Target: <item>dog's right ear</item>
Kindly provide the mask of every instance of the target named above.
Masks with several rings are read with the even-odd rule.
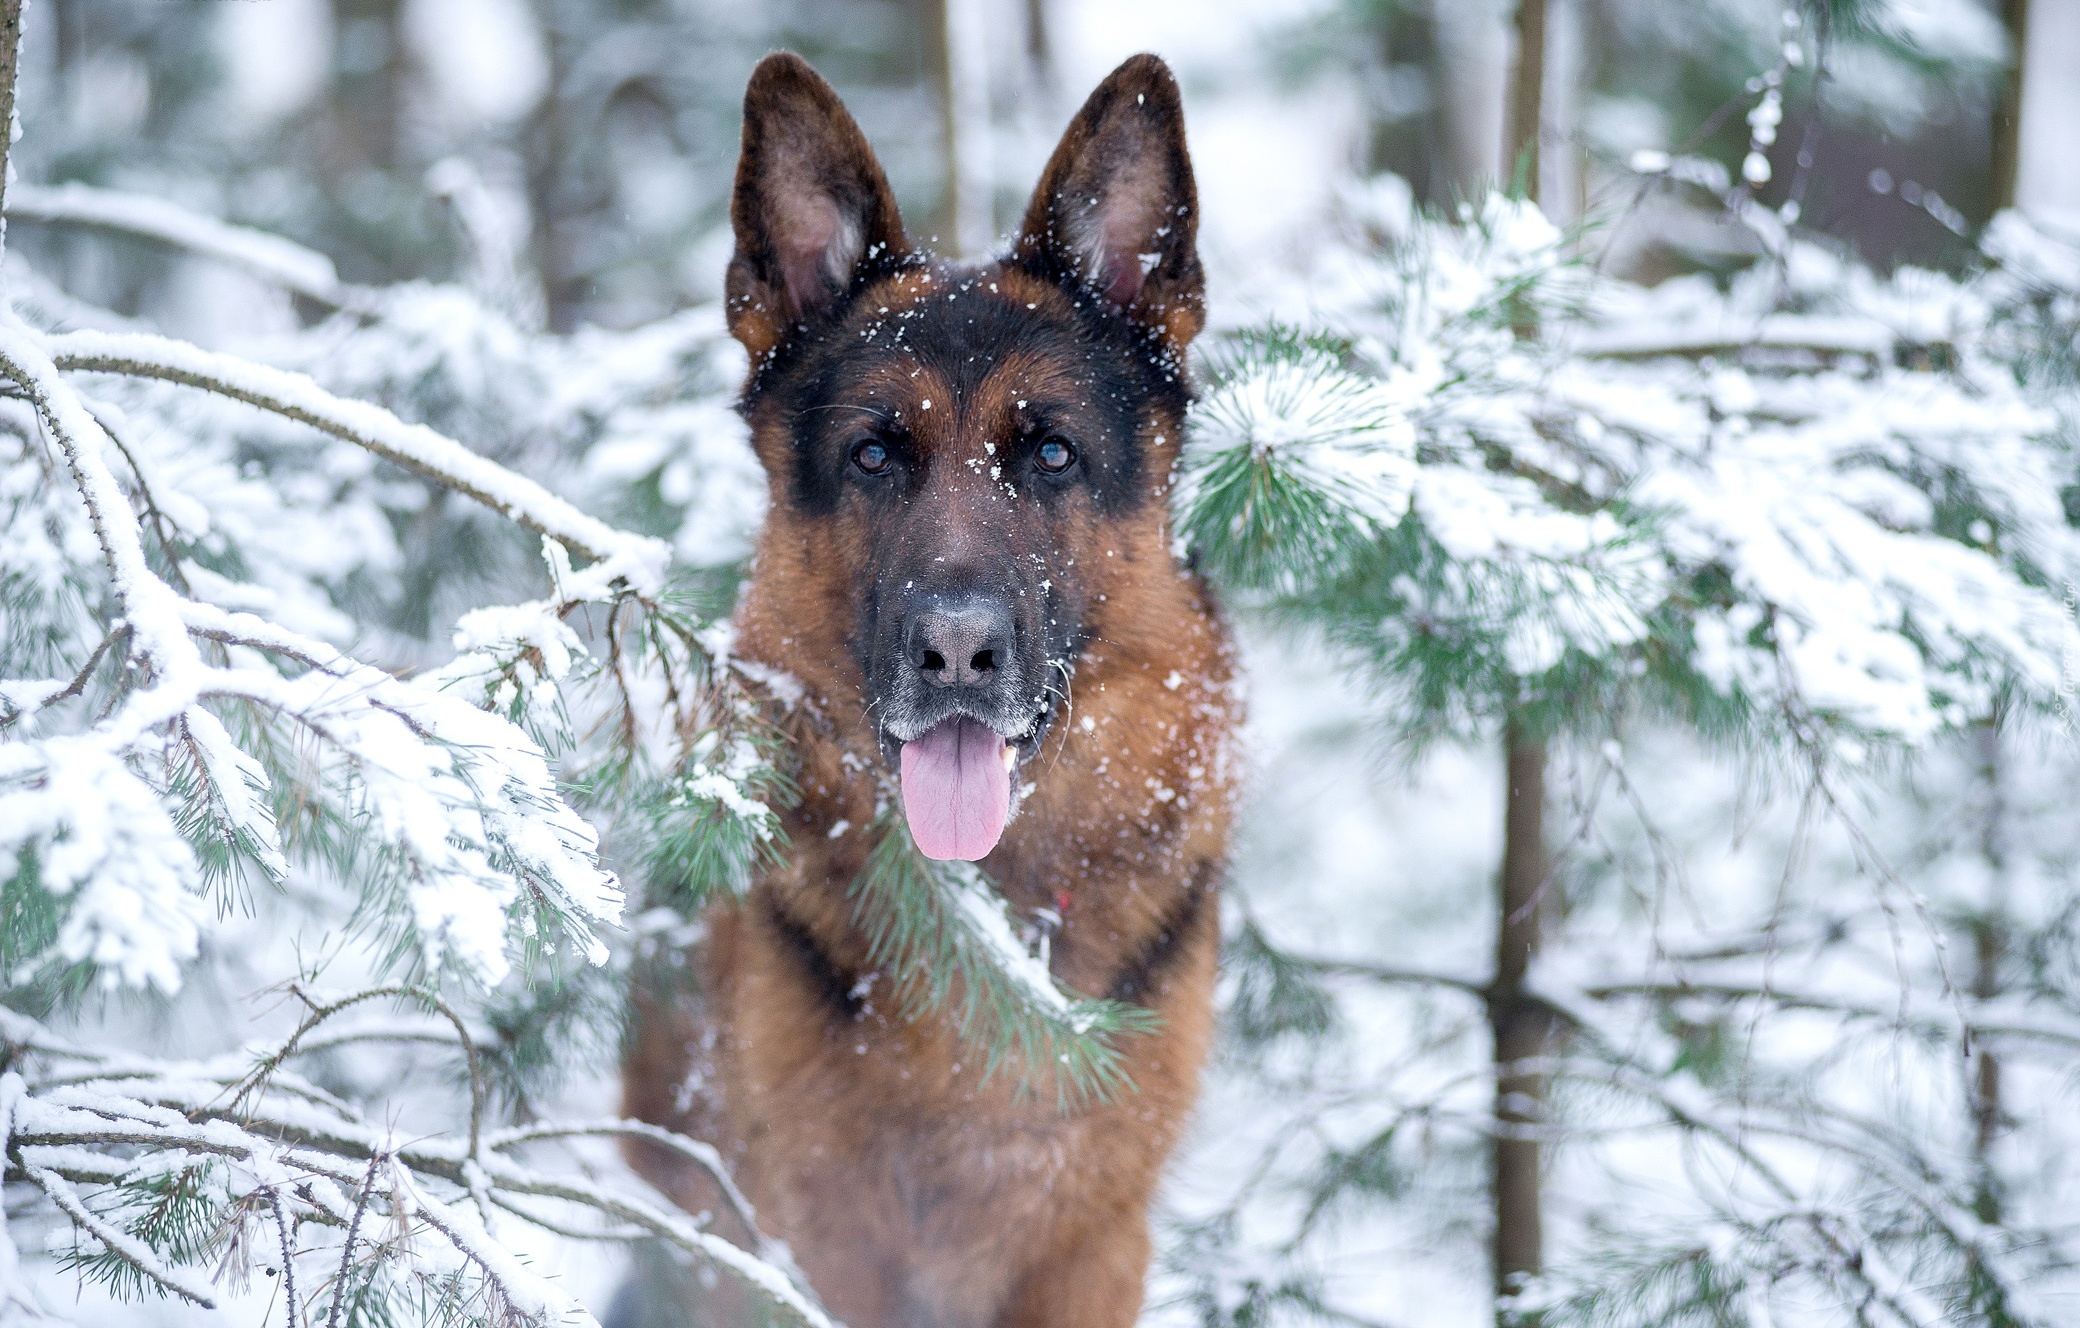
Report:
[[[909,253],[894,195],[864,135],[829,84],[798,56],[784,51],[767,56],[753,71],[745,93],[741,151],[731,207],[736,247],[725,279],[729,330],[747,349],[756,367],[798,326],[839,303],[864,268],[892,268]]]

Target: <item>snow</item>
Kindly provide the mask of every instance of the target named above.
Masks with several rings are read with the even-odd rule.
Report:
[[[1038,1009],[1061,1017],[1071,1013],[1070,997],[1060,988],[1044,961],[1019,940],[1012,928],[1007,903],[973,863],[953,861],[936,865],[932,875],[950,895],[957,915],[992,963],[1012,981],[1022,999]]]
[[[1569,656],[1632,664],[1657,613],[1681,606],[1696,640],[1685,661],[1724,696],[1819,724],[1839,805],[1811,812],[1806,775],[1750,750],[1747,768],[1622,710],[1580,751],[1555,743],[1552,814],[1568,914],[1532,981],[1613,1053],[1573,1057],[1551,1162],[1550,1291],[1594,1281],[1611,1251],[1690,1241],[1743,1281],[1749,1318],[1807,1325],[1868,1294],[1911,1321],[1941,1322],[1914,1251],[1870,1206],[1999,1243],[1953,1201],[1970,1186],[1958,1050],[1966,1029],[2001,1050],[2015,1124],[1995,1146],[2011,1226],[2063,1259],[2075,1157],[2068,1069],[2078,1030],[2058,989],[2073,866],[2074,762],[2042,718],[2073,715],[2075,543],[2064,507],[2075,407],[2016,382],[2025,299],[2072,323],[2080,251],[2039,218],[2001,215],[1980,238],[1991,269],[1968,280],[1904,267],[1882,278],[1748,210],[1769,255],[1749,273],[1636,288],[1565,265],[1568,240],[1525,204],[1478,196],[1448,224],[1419,216],[1397,178],[1341,183],[1351,100],[1331,79],[1281,98],[1234,74],[1268,45],[1257,13],[1223,4],[1174,43],[1164,9],[1059,6],[1064,85],[1085,86],[1141,44],[1177,54],[1191,108],[1217,321],[1261,294],[1266,311],[1348,337],[1213,386],[1197,409],[1178,504],[1221,456],[1275,469],[1360,537],[1420,535],[1439,557],[1378,632],[1418,615],[1462,628],[1513,677],[1535,681]],[[634,331],[545,336],[488,285],[348,289],[315,253],[135,194],[16,185],[12,211],[148,235],[356,313],[227,339],[222,357],[138,334],[10,268],[23,316],[114,333],[52,339],[10,323],[0,352],[27,364],[78,455],[52,454],[17,400],[0,460],[0,880],[31,857],[62,922],[46,961],[94,963],[102,982],[181,996],[161,1024],[116,1005],[85,1023],[97,1061],[0,1008],[0,1039],[43,1049],[0,1080],[0,1136],[23,1106],[44,1130],[134,1130],[135,1162],[82,1143],[23,1143],[25,1160],[110,1182],[177,1165],[182,1146],[238,1153],[237,1187],[311,1177],[320,1207],[348,1208],[361,1166],[188,1118],[250,1066],[254,993],[323,960],[351,968],[395,938],[453,993],[516,992],[535,905],[596,962],[620,921],[620,884],[599,860],[615,807],[590,824],[562,785],[594,773],[611,597],[661,588],[670,563],[725,573],[750,552],[768,489],[728,395],[744,367],[712,304]],[[1207,1272],[1215,1313],[1311,1273],[1333,1308],[1385,1322],[1488,1322],[1476,1192],[1487,1100],[1479,1007],[1502,792],[1486,729],[1397,767],[1374,744],[1400,715],[1341,659],[1268,636],[1241,602],[1258,768],[1232,895],[1275,942],[1350,968],[1321,978],[1340,1028],[1318,1046],[1224,1051],[1168,1206],[1184,1222],[1247,1194],[1229,1245],[1171,1224],[1167,1278]],[[371,1130],[310,1081],[282,1071],[266,1096],[272,1119],[399,1152],[383,1183],[449,1233],[418,1232],[430,1265],[491,1269],[530,1312],[567,1314],[611,1269],[505,1217],[487,1234],[473,1194],[541,1179],[505,1158],[462,1156],[453,1059],[411,1060],[449,1034],[416,1018],[371,1018],[310,1039],[327,1058],[312,1076],[400,1130]],[[799,707],[802,683],[729,658],[726,622],[698,636],[722,693],[674,699],[653,660],[628,664],[643,759],[763,838],[777,825],[734,682]],[[349,935],[374,874],[343,877],[281,842],[301,798],[320,797],[386,861],[407,860],[386,920]],[[793,1304],[786,1276],[643,1199],[603,1151],[551,1180],[620,1222],[652,1220]],[[945,879],[957,924],[1038,1009],[1074,1010],[986,882]],[[1969,948],[1953,925],[2000,898],[2051,979],[1984,1002],[1956,994]],[[1337,1207],[1298,1245],[1286,1245],[1322,1165],[1392,1128],[1409,1189]],[[1988,61],[1997,24],[1964,0],[1873,5],[1867,17],[1913,47]],[[1980,787],[1956,734],[2011,702],[2007,866],[1987,863]],[[509,116],[533,94],[531,75],[483,88],[487,43],[430,65],[452,113]],[[1660,123],[1623,146],[1637,170],[1727,193],[1727,163],[1677,153]],[[1988,1266],[2034,1294],[2022,1311],[2057,1322],[2071,1276],[1994,1247]],[[37,1214],[0,1229],[0,1325],[39,1317],[15,1292]],[[1836,75],[1881,115],[1920,92],[1844,53]],[[247,908],[196,857],[228,836],[259,869]],[[1785,96],[1759,85],[1736,105],[1762,149],[1781,131]],[[118,620],[131,631],[76,700],[57,696]],[[518,8],[412,4],[416,41],[475,12]],[[46,370],[127,355],[161,380]],[[1331,193],[1363,243],[1319,241]],[[200,1059],[168,1065],[132,1051],[194,1038]],[[388,614],[433,569],[423,624]],[[573,1093],[604,1112],[611,1073],[587,1068]],[[1726,1037],[1741,1068],[1711,1078],[1708,1035]],[[441,502],[442,475],[484,496],[481,512]],[[1525,338],[1507,288],[1539,283]],[[1701,571],[1726,574],[1711,603],[1687,601]]]
[[[335,396],[306,376],[151,335],[83,331],[51,337],[54,352],[70,368],[160,376],[259,405],[352,441],[401,466],[442,480],[499,512],[600,561],[586,570],[585,597],[601,597],[614,579],[626,579],[637,592],[652,592],[659,586],[670,553],[659,541],[630,536],[580,511],[574,505],[423,425],[407,424],[379,406]]]
[[[429,685],[442,690],[459,690],[474,706],[511,717],[539,740],[547,736],[569,743],[568,714],[558,687],[579,660],[590,662],[589,651],[561,616],[562,603],[538,602],[473,610],[458,618],[453,636],[454,658],[424,678]],[[551,558],[552,566],[568,572],[568,557]]]
[[[192,850],[171,824],[156,793],[119,759],[94,743],[60,739],[41,744],[0,744],[0,872],[10,875],[33,858],[36,887],[67,902],[65,918],[54,944],[55,957],[67,963],[92,963],[105,985],[150,986],[168,994],[180,989],[183,965],[195,957],[209,908],[199,896],[200,872]]]
[[[39,221],[68,221],[118,230],[154,239],[235,266],[298,294],[334,306],[354,303],[355,294],[341,283],[330,258],[266,231],[231,225],[156,197],[103,189],[79,183],[49,186],[15,183],[6,192],[6,213],[10,218]]]

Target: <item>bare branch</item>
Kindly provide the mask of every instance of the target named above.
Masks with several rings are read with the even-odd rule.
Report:
[[[283,1062],[296,1053],[304,1035],[334,1015],[369,1000],[387,996],[415,1000],[441,1013],[451,1024],[466,1055],[471,1091],[471,1106],[469,1136],[469,1157],[477,1156],[485,1094],[478,1054],[466,1025],[458,1013],[435,993],[419,987],[393,985],[365,989],[323,1005],[312,1001],[293,983],[290,991],[306,1002],[310,1012],[281,1047],[261,1060],[243,1081],[233,1087],[233,1106],[242,1106],[247,1096],[267,1082]]]
[[[702,1168],[718,1186],[741,1223],[764,1245],[781,1248],[762,1234],[752,1205],[731,1176],[718,1151],[711,1145],[646,1122],[631,1120],[610,1120],[590,1122],[558,1123],[550,1122],[495,1131],[484,1140],[487,1149],[500,1150],[535,1141],[580,1137],[617,1137],[639,1138],[666,1149]]]
[[[1367,961],[1323,958],[1281,951],[1287,959],[1305,969],[1321,975],[1357,977],[1390,985],[1441,986],[1485,998],[1489,984],[1484,980],[1459,974],[1373,963]]]

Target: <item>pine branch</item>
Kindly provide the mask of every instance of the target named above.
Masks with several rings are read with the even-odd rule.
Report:
[[[470,498],[525,527],[594,560],[578,598],[609,598],[613,581],[625,579],[636,591],[648,593],[660,587],[671,550],[662,541],[628,535],[582,512],[567,501],[423,425],[408,424],[380,406],[336,396],[302,375],[146,334],[77,332],[49,337],[56,367],[69,371],[109,373],[175,382],[244,402],[361,447],[406,470]]]
[[[984,1054],[983,1083],[1007,1068],[1015,1075],[1019,1094],[1053,1084],[1059,1110],[1068,1111],[1111,1100],[1133,1088],[1119,1044],[1123,1038],[1154,1031],[1157,1016],[1139,1006],[1085,997],[1062,986],[1013,933],[1003,899],[971,863],[933,863],[918,852],[900,819],[891,814],[876,828],[877,842],[851,888],[855,921],[868,940],[870,961],[890,971],[900,1000],[917,1016],[949,1017],[958,1036]]]
[[[25,1164],[20,1167],[21,1174],[39,1189],[75,1224],[101,1242],[110,1253],[151,1281],[204,1309],[216,1309],[215,1300],[208,1290],[162,1262],[154,1251],[125,1232],[105,1222],[89,1210],[69,1182],[52,1169]]]

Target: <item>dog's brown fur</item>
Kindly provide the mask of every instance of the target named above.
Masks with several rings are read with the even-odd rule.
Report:
[[[744,406],[771,483],[771,509],[737,620],[739,653],[800,680],[801,804],[787,816],[788,857],[742,904],[716,907],[681,988],[640,997],[624,1082],[628,1112],[719,1143],[770,1234],[785,1238],[833,1315],[855,1328],[1025,1328],[1132,1324],[1142,1301],[1150,1195],[1189,1110],[1210,1034],[1235,706],[1227,638],[1201,584],[1173,561],[1163,499],[1182,432],[1184,349],[1203,321],[1193,188],[1174,79],[1153,56],[1132,59],[1094,93],[1049,164],[1012,256],[974,270],[914,253],[873,153],[828,86],[794,56],[764,61],[748,87],[730,286],[732,330],[753,357]],[[984,866],[1021,920],[1058,909],[1051,967],[1074,990],[1144,1004],[1161,1018],[1160,1030],[1124,1044],[1134,1087],[1109,1104],[1062,1113],[1049,1092],[1019,1096],[1007,1073],[981,1083],[981,1053],[940,1021],[904,1019],[871,965],[846,891],[862,868],[879,800],[893,799],[891,749],[875,713],[872,619],[892,559],[954,560],[1008,552],[1044,578],[1050,624],[1074,620],[1067,658],[1074,677],[1020,749],[1023,801]],[[842,378],[845,394],[900,422],[915,487],[898,508],[826,484],[803,434],[817,393]],[[1004,483],[1033,404],[1050,401],[1058,420],[1101,408],[1127,411],[1130,454],[1091,459],[1091,484],[1048,497]],[[966,299],[990,329],[977,358],[918,353],[864,364],[855,352]],[[634,1159],[690,1210],[715,1207],[697,1178],[643,1149]]]

